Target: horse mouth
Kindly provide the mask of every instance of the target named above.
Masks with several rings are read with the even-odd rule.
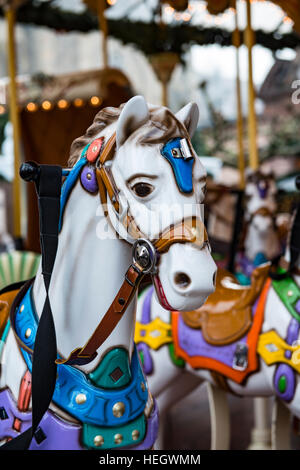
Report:
[[[169,303],[167,300],[164,290],[158,275],[156,274],[157,275],[153,276],[153,280],[156,292],[160,303],[166,310],[173,311],[175,310]]]

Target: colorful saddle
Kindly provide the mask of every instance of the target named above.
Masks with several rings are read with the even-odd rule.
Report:
[[[216,286],[215,292],[211,294],[203,306],[195,311],[181,313],[184,322],[189,326],[193,328],[201,328],[204,338],[209,344],[216,345],[226,345],[238,340],[248,331],[252,323],[252,308],[261,291],[269,272],[270,264],[267,263],[254,270],[251,276],[251,285],[246,287],[239,284],[231,273],[223,269],[219,269],[217,273]]]
[[[252,284],[247,288],[236,283],[234,276],[221,269],[218,274],[216,292],[210,296],[206,302],[199,310],[192,312],[171,312],[170,324],[165,323],[158,317],[151,320],[151,298],[154,290],[149,289],[143,303],[141,322],[137,322],[136,327],[135,340],[142,359],[145,373],[149,374],[153,373],[153,362],[151,356],[150,349],[156,350],[165,345],[169,348],[170,358],[175,365],[183,368],[186,363],[195,369],[200,368],[207,369],[221,377],[229,378],[237,383],[242,383],[250,373],[256,371],[258,367],[257,345],[263,321],[265,305],[271,281],[268,277],[270,263],[254,269],[252,276]]]

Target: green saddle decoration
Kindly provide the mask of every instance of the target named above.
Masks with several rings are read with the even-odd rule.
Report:
[[[185,360],[179,357],[175,354],[175,349],[174,344],[173,342],[168,344],[169,351],[170,357],[174,365],[178,367],[183,368],[185,367]]]
[[[85,424],[83,424],[83,430],[82,439],[83,445],[89,449],[116,449],[119,447],[123,447],[132,445],[136,445],[144,439],[146,432],[146,421],[144,413],[137,418],[130,422],[118,427],[102,427]]]
[[[300,289],[296,282],[295,282],[291,276],[287,276],[286,278],[278,280],[272,280],[272,285],[276,293],[287,309],[292,316],[300,323]],[[279,272],[284,273],[285,271],[281,269]]]
[[[89,374],[89,378],[99,387],[107,389],[111,389],[118,388],[125,386],[131,381],[131,373],[129,360],[128,353],[124,348],[115,348],[108,352],[103,358],[98,366],[94,371]]]

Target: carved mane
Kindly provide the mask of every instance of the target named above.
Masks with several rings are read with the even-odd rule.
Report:
[[[150,117],[149,121],[138,129],[135,134],[139,145],[145,145],[163,143],[173,138],[180,137],[184,137],[189,140],[189,135],[185,127],[167,108],[150,105],[149,108]],[[89,127],[84,135],[75,139],[71,145],[70,156],[68,162],[69,167],[72,167],[78,160],[84,147],[103,130],[118,119],[125,104],[121,104],[119,108],[108,107],[101,110],[97,113],[91,126]]]

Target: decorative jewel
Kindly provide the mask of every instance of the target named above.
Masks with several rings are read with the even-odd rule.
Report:
[[[125,406],[123,402],[118,402],[116,403],[115,403],[112,409],[113,413],[114,416],[118,418],[122,417],[124,415],[125,411]]]
[[[81,393],[80,393],[76,396],[75,400],[77,404],[84,404],[86,402],[87,398],[85,394]]]
[[[139,438],[140,434],[140,433],[139,431],[135,429],[135,430],[132,431],[132,438],[133,440],[137,440]]]
[[[94,444],[96,447],[100,447],[104,444],[104,440],[103,436],[99,435],[96,435],[94,439]]]
[[[28,327],[25,333],[25,336],[27,339],[31,336],[32,330],[29,328]]]
[[[118,434],[120,433],[116,434],[115,433],[114,440],[115,444],[120,444],[122,442],[123,438],[122,434]]]

